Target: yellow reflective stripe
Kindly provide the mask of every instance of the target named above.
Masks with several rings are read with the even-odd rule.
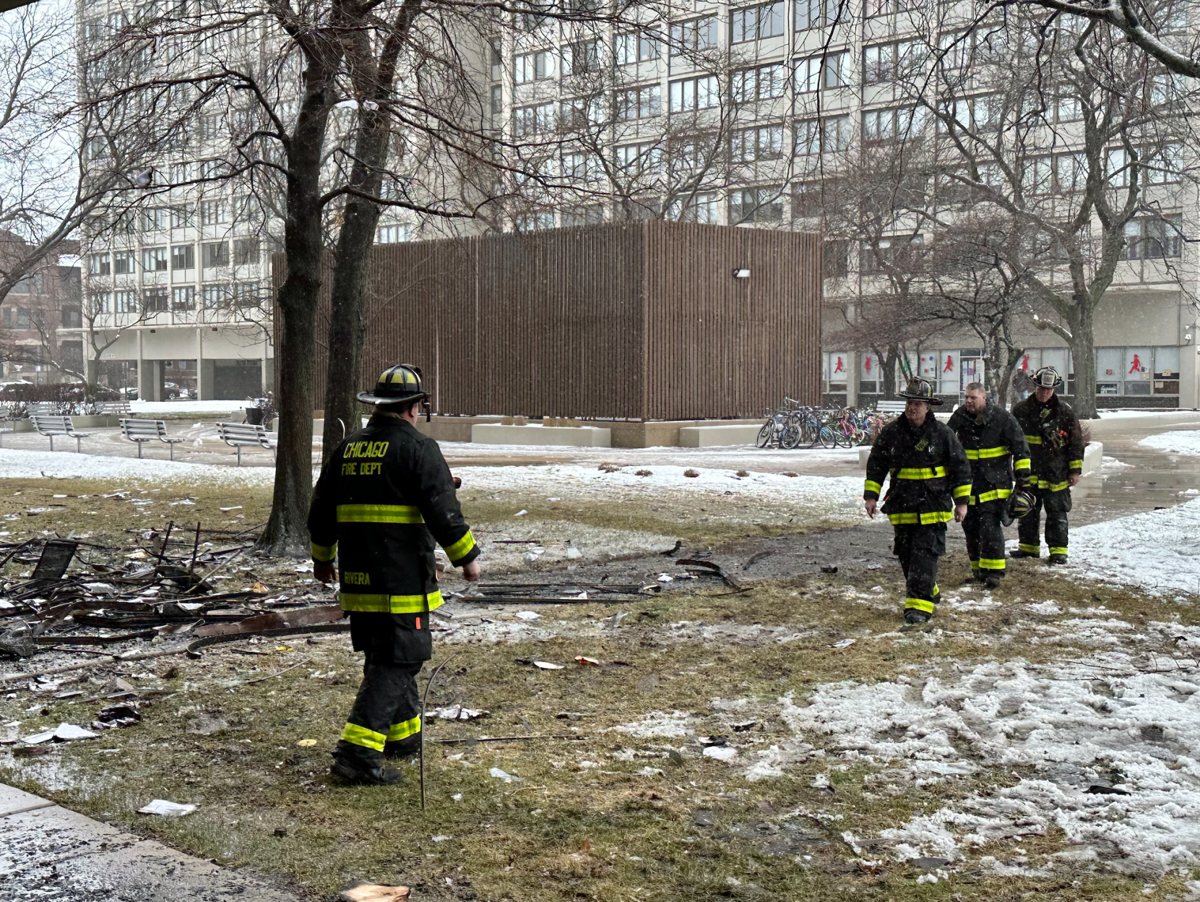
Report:
[[[971,487],[970,485],[957,486],[953,491],[954,498],[959,499],[969,496]]]
[[[1026,434],[1025,438],[1028,444],[1035,445],[1042,445],[1042,438],[1037,435],[1030,435]]]
[[[928,525],[943,522],[947,522],[953,519],[953,511],[939,511],[938,512],[916,513],[891,513],[887,515],[891,523],[898,525],[913,524]]]
[[[341,609],[348,611],[374,612],[400,614],[409,613],[417,613],[438,608],[444,603],[440,591],[436,590],[427,595],[412,595],[362,594],[341,592],[339,597]],[[426,599],[428,599],[428,608],[426,608]]]
[[[341,739],[349,743],[377,751],[383,751],[386,739],[385,735],[355,724],[347,723],[341,735]]]
[[[936,609],[934,603],[927,600],[915,598],[906,598],[905,609],[914,609],[932,614]]]
[[[936,583],[933,589],[932,594],[935,600],[940,594],[940,588]]]
[[[1031,460],[1028,458],[1022,458],[1014,461],[1014,468],[1017,470],[1028,470],[1031,466]]]
[[[425,522],[418,507],[410,505],[383,505],[356,504],[352,505],[337,505],[337,522],[342,523],[381,523],[404,524],[420,524]]]
[[[1007,498],[1011,495],[1012,489],[995,489],[978,495],[978,503],[984,503],[990,501]]]
[[[1074,460],[1069,462],[1069,469],[1082,469],[1083,464],[1083,460]]]
[[[1056,547],[1052,546],[1048,549],[1050,554],[1056,554],[1067,555],[1068,551],[1067,547]]]
[[[931,479],[944,477],[948,474],[944,467],[938,467],[934,468],[904,468],[894,471],[894,476],[899,479],[909,479],[913,480],[922,479]]]
[[[1028,554],[1036,555],[1040,555],[1040,545],[1027,544],[1023,543],[1018,543],[1018,549]]]
[[[1036,481],[1038,488],[1054,492],[1063,490],[1069,488],[1069,480],[1057,483],[1053,483],[1039,478]]]
[[[999,559],[985,559],[981,558],[978,564],[980,569],[1005,570],[1005,561],[1003,558]]]
[[[395,742],[409,737],[419,732],[421,728],[421,722],[419,715],[411,719],[398,724],[390,725],[386,738],[388,742]]]
[[[974,450],[968,449],[966,452],[968,459],[974,460],[979,459],[989,459],[1001,457],[1010,453],[1010,449],[1006,446],[999,446]]]
[[[465,535],[451,545],[445,548],[445,552],[450,559],[452,563],[462,559],[474,549],[476,544],[471,532],[469,528]]]
[[[970,560],[971,569],[978,569],[979,563],[977,559]]]
[[[881,484],[870,480],[865,480],[864,489],[864,493],[873,493],[877,495],[881,494]]]
[[[330,546],[325,546],[315,543],[311,543],[311,555],[314,561],[326,563],[331,562],[336,558],[336,554],[337,542]]]

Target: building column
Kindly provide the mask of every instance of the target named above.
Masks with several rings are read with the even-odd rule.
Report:
[[[1180,373],[1179,404],[1181,408],[1200,409],[1200,347],[1193,344],[1188,344],[1180,347]]]
[[[162,361],[156,360],[146,360],[141,358],[141,349],[139,346],[138,377],[138,396],[140,400],[149,401],[162,401],[163,368]]]
[[[860,359],[860,354],[856,351],[848,351],[847,368],[848,372],[847,385],[847,393],[846,408],[853,408],[857,406],[858,386]]]

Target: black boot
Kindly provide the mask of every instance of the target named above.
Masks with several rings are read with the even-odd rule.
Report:
[[[334,754],[334,763],[331,767],[331,774],[355,785],[393,785],[399,783],[402,778],[402,774],[394,768],[386,768],[356,760],[347,759]]]
[[[997,589],[1001,584],[1001,579],[999,575],[993,573],[988,575],[984,579],[984,584],[987,589]]]
[[[1014,559],[1029,558],[1039,558],[1041,553],[1037,554],[1027,552],[1019,548],[1009,552],[1009,556]]]
[[[904,618],[905,624],[910,626],[923,624],[929,622],[931,618],[930,613],[913,608],[905,609]]]
[[[1052,565],[1060,565],[1068,563],[1068,558],[1066,554],[1058,553],[1052,553],[1048,559],[1048,563]]]

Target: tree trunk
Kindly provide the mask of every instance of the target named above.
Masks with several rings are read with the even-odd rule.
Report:
[[[361,375],[365,322],[366,295],[371,271],[370,256],[380,212],[378,203],[353,195],[347,204],[337,246],[332,286],[328,360],[324,404],[323,459],[327,460],[344,437],[359,428],[361,408],[355,397]],[[369,195],[378,196],[382,184],[381,171],[385,161],[389,132],[384,117],[375,112],[364,111],[350,184]],[[373,381],[364,388],[374,389]]]
[[[310,58],[305,75],[305,89],[297,124],[288,148],[287,211],[283,240],[288,272],[277,296],[280,338],[276,353],[279,420],[275,481],[271,513],[257,547],[276,555],[305,556],[311,551],[306,520],[312,491],[312,426],[314,361],[316,353],[316,317],[321,277],[322,241],[321,216],[321,154],[332,102],[329,70]]]
[[[887,347],[886,352],[882,354],[876,349],[876,356],[882,363],[882,397],[891,400],[896,398],[896,369],[899,356],[898,346],[893,344]]]
[[[1079,419],[1092,419],[1097,416],[1096,397],[1096,372],[1095,351],[1093,337],[1093,311],[1088,302],[1076,304],[1073,317],[1069,320],[1071,332],[1070,350],[1072,355],[1075,380],[1073,402],[1072,406]]]

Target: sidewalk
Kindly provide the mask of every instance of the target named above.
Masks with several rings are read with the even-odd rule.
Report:
[[[252,875],[230,871],[72,812],[34,795],[0,784],[0,898],[8,902],[59,899],[75,902],[177,902],[184,899],[200,902],[227,902],[233,898],[247,902],[298,902],[301,898]]]

